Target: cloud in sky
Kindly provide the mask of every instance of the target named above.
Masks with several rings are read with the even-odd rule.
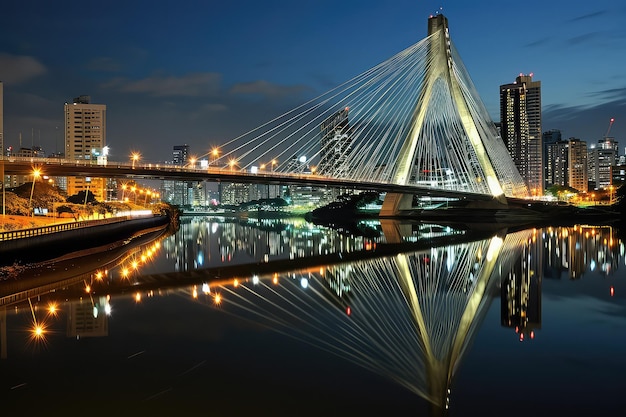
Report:
[[[102,85],[103,89],[112,89],[119,92],[130,93],[142,93],[154,97],[187,97],[210,96],[216,95],[220,89],[221,75],[216,73],[192,73],[180,77],[156,75],[146,78],[138,80],[132,80],[124,78],[116,78]]]
[[[595,31],[597,32],[591,32],[576,36],[570,38],[567,40],[567,44],[575,46],[591,42],[601,38],[607,36],[607,34],[601,32]]]
[[[578,16],[573,18],[568,21],[571,22],[575,22],[584,21],[590,19],[592,19],[606,15],[609,12],[606,10],[601,10],[599,11],[593,12]]]
[[[612,130],[610,135],[619,139],[619,132],[616,136],[616,132],[623,131],[623,124],[626,123],[626,117],[619,118],[622,115],[626,115],[626,96],[622,96],[621,98],[609,101],[604,101],[600,104],[594,105],[572,105],[562,104],[545,106],[542,112],[544,130],[555,129],[561,130],[564,138],[575,137],[587,141],[588,144],[593,144],[602,139],[605,133],[611,118],[615,118],[614,130]],[[620,153],[623,153],[623,148],[620,148]]]
[[[546,45],[550,43],[551,39],[550,37],[545,37],[538,39],[529,43],[523,46],[530,48],[536,47],[540,47]]]
[[[120,62],[116,59],[111,57],[95,57],[86,64],[85,68],[91,71],[114,72],[119,72],[122,70],[122,66]]]
[[[35,58],[31,56],[17,56],[4,53],[0,53],[0,81],[18,85],[26,82],[47,72],[47,70],[45,66]]]
[[[303,92],[308,90],[308,88],[304,86],[283,86],[271,83],[264,80],[257,80],[257,81],[235,84],[230,90],[230,94],[241,95],[250,95],[271,98],[280,98],[292,96],[296,96]]]

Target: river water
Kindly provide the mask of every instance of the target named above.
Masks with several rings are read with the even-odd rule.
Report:
[[[0,315],[1,333],[0,389],[3,411],[18,415],[290,416],[425,415],[473,416],[478,415],[626,415],[626,260],[619,230],[609,226],[578,225],[537,228],[502,228],[495,225],[461,225],[365,221],[333,229],[299,220],[241,220],[183,216],[180,229],[173,235],[147,235],[112,253],[46,266],[35,278],[0,281]]]

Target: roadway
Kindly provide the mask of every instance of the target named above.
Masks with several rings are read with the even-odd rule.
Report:
[[[131,180],[145,180],[198,181],[261,184],[306,186],[361,190],[449,198],[473,201],[489,201],[493,199],[492,195],[439,189],[414,185],[402,185],[325,177],[317,174],[308,174],[261,171],[254,173],[229,168],[211,167],[205,169],[155,164],[136,164],[109,162],[105,165],[100,165],[86,161],[75,161],[56,158],[35,158],[5,157],[0,160],[0,174],[11,175],[31,175],[34,168],[39,168],[42,175],[53,177],[66,176],[105,178],[121,178]]]

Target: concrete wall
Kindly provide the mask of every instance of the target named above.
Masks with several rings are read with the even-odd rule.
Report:
[[[116,223],[99,225],[26,238],[9,240],[0,242],[0,266],[9,265],[16,263],[23,264],[52,259],[74,252],[113,243],[128,238],[143,230],[166,226],[170,219],[166,216],[154,216],[156,217],[133,219]]]

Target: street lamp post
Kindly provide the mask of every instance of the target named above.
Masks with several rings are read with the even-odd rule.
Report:
[[[34,190],[35,183],[36,179],[40,177],[41,172],[39,169],[35,168],[34,170],[33,168],[33,179],[32,183],[30,196],[29,200],[29,204],[28,209],[29,207],[29,212],[33,218],[34,216],[34,211],[32,208],[32,201]]]
[[[219,149],[217,148],[213,148],[211,152],[212,158],[214,163],[216,162],[219,156]],[[209,158],[209,168],[211,163],[211,158]]]
[[[133,169],[135,168],[135,164],[140,158],[140,154],[136,152],[134,152],[131,154],[132,168]]]

